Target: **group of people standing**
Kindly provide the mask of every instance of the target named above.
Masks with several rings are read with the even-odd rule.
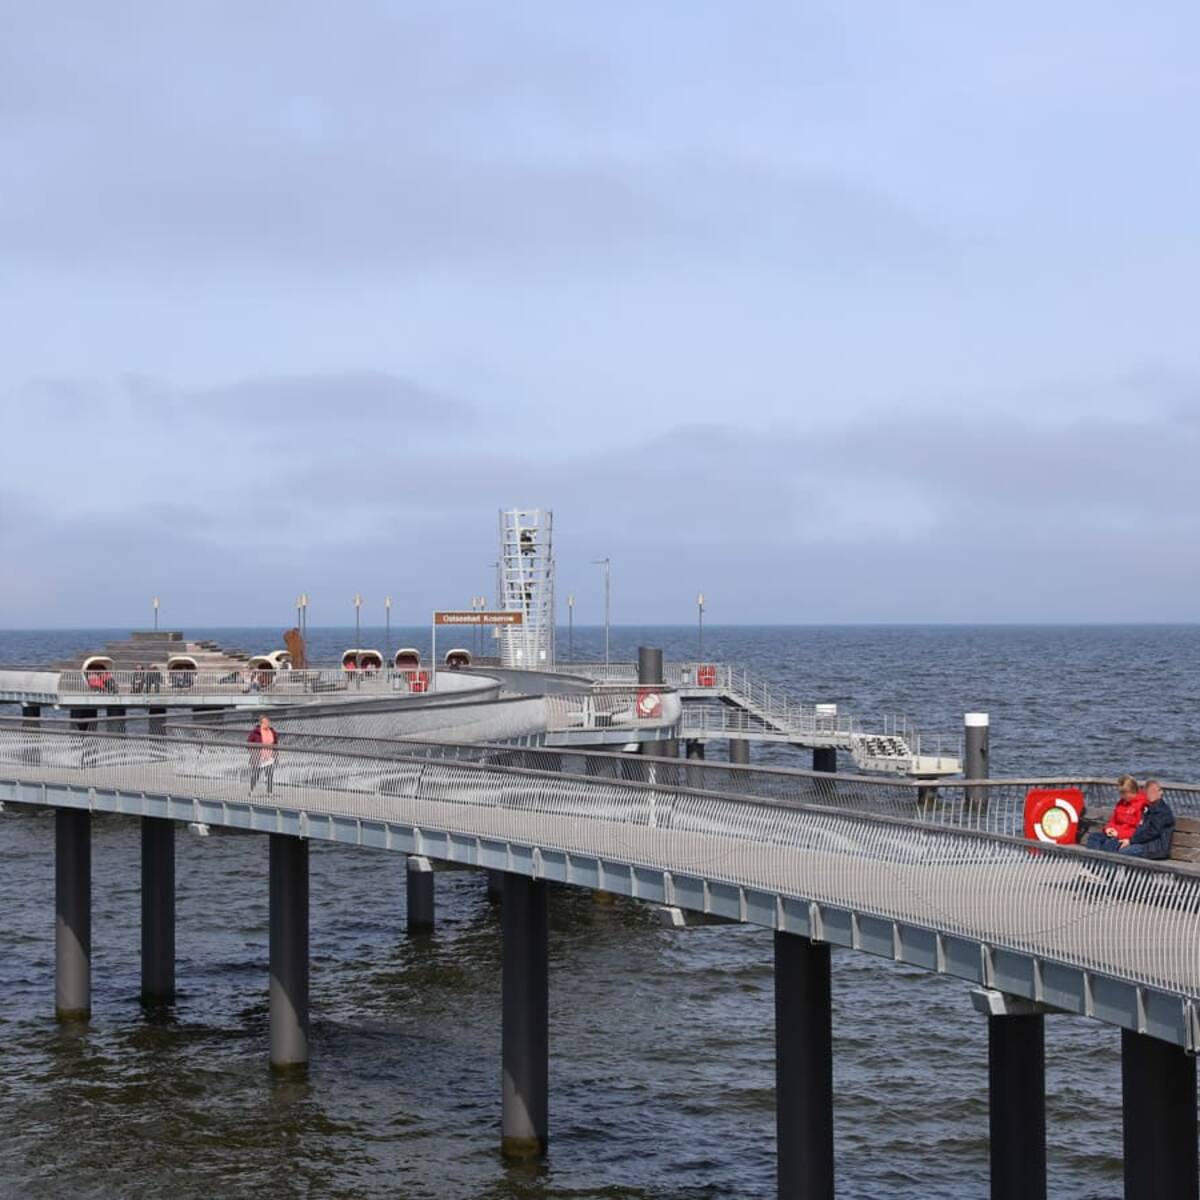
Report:
[[[1111,817],[1102,830],[1094,830],[1086,836],[1084,844],[1087,848],[1155,860],[1163,860],[1169,858],[1171,838],[1175,827],[1175,814],[1165,799],[1161,784],[1156,779],[1149,779],[1142,790],[1133,776],[1126,774],[1118,778],[1119,795]]]

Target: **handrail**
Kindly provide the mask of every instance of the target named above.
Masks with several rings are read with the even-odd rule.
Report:
[[[1200,998],[1200,877],[1172,864],[1135,862],[1074,847],[1036,846],[1010,835],[798,800],[784,805],[761,797],[691,788],[685,782],[635,781],[533,769],[520,765],[396,755],[376,756],[327,748],[294,748],[285,734],[277,748],[273,806],[352,819],[396,821],[419,827],[604,859],[806,900],[968,938],[1194,999]],[[240,805],[267,802],[247,795],[249,757],[247,744],[197,731],[190,739],[25,727],[9,721],[0,730],[0,778],[71,784]],[[1091,880],[1080,876],[1083,861],[1091,869]]]

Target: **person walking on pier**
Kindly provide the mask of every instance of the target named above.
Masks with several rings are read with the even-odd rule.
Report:
[[[1114,852],[1125,850],[1129,846],[1138,827],[1148,800],[1147,794],[1139,790],[1137,782],[1132,776],[1125,774],[1118,777],[1119,796],[1111,817],[1102,830],[1096,830],[1088,834],[1084,844],[1090,849]]]
[[[250,747],[250,764],[251,770],[249,792],[253,794],[261,772],[265,779],[267,796],[273,795],[273,779],[279,735],[272,725],[268,717],[264,714],[259,719],[257,726],[251,730],[247,740]]]

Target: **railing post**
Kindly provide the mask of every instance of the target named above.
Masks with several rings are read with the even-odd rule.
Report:
[[[775,967],[776,1073],[778,1191],[779,1200],[823,1200],[834,1196],[834,1163],[830,949],[827,944],[815,943],[799,935],[776,931],[774,937]]]
[[[427,934],[433,932],[435,921],[434,872],[430,860],[423,856],[414,855],[407,858],[407,930],[410,936]]]
[[[990,1200],[1046,1200],[1045,1080],[1044,1055],[1044,1010],[1036,1003],[990,989],[977,989],[971,996],[977,1010],[988,1017],[988,1029]]]
[[[269,834],[270,962],[269,1007],[270,1029],[270,1064],[275,1069],[306,1068],[309,1056],[309,846],[308,840],[284,834]]]
[[[143,816],[141,820],[141,999],[144,1004],[171,1003],[175,997],[175,823],[167,819]]]
[[[55,813],[56,844],[55,865],[56,920],[55,925],[56,960],[56,1016],[61,1021],[86,1021],[90,1016],[91,897],[91,815],[87,810],[60,808]]]
[[[508,1157],[525,1159],[545,1155],[548,1143],[548,912],[546,883],[509,872],[505,878],[503,905],[502,1030],[502,1151]]]
[[[1125,1200],[1196,1200],[1200,1185],[1197,1158],[1197,1105],[1196,1060],[1181,1047],[1122,1028],[1122,1090]]]

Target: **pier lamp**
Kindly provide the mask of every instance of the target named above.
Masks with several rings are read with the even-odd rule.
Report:
[[[705,604],[704,592],[700,592],[697,597],[698,615],[698,658],[703,658],[703,619]]]
[[[301,619],[300,624],[302,636],[307,640],[307,608],[309,605],[309,598],[307,592],[302,592],[299,599],[301,614]]]
[[[296,597],[297,628],[301,630],[301,634],[303,633],[302,628],[303,595],[301,594]]]
[[[385,609],[385,623],[386,633],[385,637],[387,652],[387,662],[391,661],[390,617],[392,605],[392,599],[390,595],[385,597],[384,605]]]
[[[568,661],[574,662],[573,641],[573,614],[575,603],[575,599],[573,594],[568,594],[567,600],[568,614]]]
[[[359,651],[361,648],[361,623],[360,618],[361,614],[362,598],[361,594],[355,594],[354,599],[354,604],[356,616],[355,659],[355,663],[356,667],[360,665],[359,661]]]
[[[159,627],[159,618],[160,600],[158,596],[154,596],[152,600],[154,630],[157,631]]]
[[[604,601],[605,627],[604,646],[606,667],[610,662],[611,595],[611,560],[609,556],[599,560],[593,560],[593,565],[600,565],[604,567]]]

